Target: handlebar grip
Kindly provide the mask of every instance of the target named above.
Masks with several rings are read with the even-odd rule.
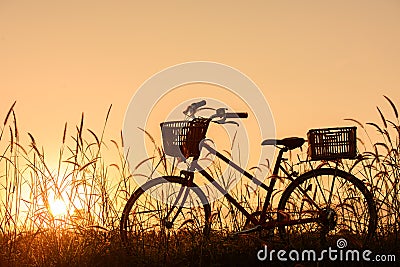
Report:
[[[246,112],[240,112],[236,113],[226,113],[226,118],[248,118],[248,113]]]
[[[201,100],[203,101],[200,101],[196,103],[196,102],[191,104],[191,106],[195,109],[196,109],[202,106],[206,105],[206,100]]]

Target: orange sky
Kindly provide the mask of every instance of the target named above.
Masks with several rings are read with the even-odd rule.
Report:
[[[167,67],[189,61],[214,61],[234,67],[250,77],[263,91],[272,109],[276,124],[277,135],[281,137],[293,135],[305,136],[308,129],[328,126],[349,125],[342,119],[350,117],[365,121],[380,121],[375,106],[382,106],[384,111],[391,112],[382,95],[387,95],[400,106],[400,4],[398,0],[280,1],[257,1],[238,3],[231,1],[146,1],[139,3],[132,1],[19,1],[0,0],[0,119],[4,118],[11,104],[17,99],[16,109],[21,133],[31,132],[48,152],[55,154],[61,141],[64,123],[68,121],[71,132],[79,121],[81,112],[85,112],[87,127],[99,132],[109,105],[113,104],[108,131],[110,137],[117,138],[122,126],[124,114],[130,99],[140,85],[153,74]]]

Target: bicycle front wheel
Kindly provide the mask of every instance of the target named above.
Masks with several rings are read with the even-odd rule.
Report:
[[[176,244],[184,242],[184,239],[194,237],[198,240],[198,236],[207,235],[210,229],[209,222],[211,214],[211,209],[206,197],[201,189],[193,183],[188,188],[188,181],[182,177],[172,176],[163,176],[149,181],[144,184],[135,191],[127,202],[122,215],[120,223],[120,233],[123,244],[130,251],[142,255],[146,254],[151,255],[161,255],[164,248],[173,248],[172,241]]]
[[[297,247],[324,246],[329,245],[333,247],[339,246],[339,239],[344,238],[340,246],[346,245],[360,247],[366,245],[371,239],[377,227],[377,214],[375,204],[371,193],[361,181],[351,174],[340,170],[327,168],[323,168],[310,171],[300,176],[289,185],[282,195],[278,207],[278,220],[280,224],[279,231],[281,238],[286,241],[293,247]]]

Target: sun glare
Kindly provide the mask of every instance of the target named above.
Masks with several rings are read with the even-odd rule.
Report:
[[[49,203],[51,212],[53,216],[58,217],[59,217],[63,216],[67,214],[67,208],[64,202],[60,199],[55,199]]]

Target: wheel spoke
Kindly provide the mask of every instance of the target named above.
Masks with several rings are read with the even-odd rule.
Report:
[[[308,191],[312,190],[312,184],[309,184],[307,187],[307,189],[302,188],[302,186],[298,186],[298,191],[299,189],[300,193],[304,195],[303,200],[306,199],[313,205],[316,209],[321,210],[320,206],[315,202],[315,196],[311,197],[309,196]]]
[[[334,191],[333,192],[334,188],[336,175],[334,175],[332,179],[331,187],[330,188],[329,192],[329,196],[327,204],[328,207],[330,207],[332,198],[332,195]]]

